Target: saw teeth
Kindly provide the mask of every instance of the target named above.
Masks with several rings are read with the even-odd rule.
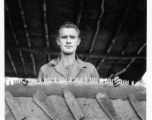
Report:
[[[111,83],[111,79],[109,79],[109,83]]]
[[[20,79],[16,79],[16,83],[14,84],[18,84],[18,80]]]
[[[20,78],[18,82],[20,83],[18,84],[20,84],[22,80]]]
[[[11,80],[9,80],[9,85],[11,85]]]
[[[113,80],[112,78],[112,82],[113,84]]]
[[[128,85],[128,81],[126,79],[126,85]]]
[[[14,80],[12,78],[11,83],[11,85],[14,85]]]
[[[19,84],[20,84],[20,80],[22,79],[18,79],[17,82]]]
[[[6,85],[9,86],[9,84],[10,80],[8,78],[6,81]]]
[[[126,81],[124,79],[124,85],[126,85]]]
[[[132,81],[131,85],[134,85],[134,81]]]
[[[13,86],[14,85],[16,84],[16,78],[13,80],[14,82]]]

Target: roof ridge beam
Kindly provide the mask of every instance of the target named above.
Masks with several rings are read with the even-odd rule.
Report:
[[[123,59],[124,60],[136,58],[137,59],[146,59],[146,57],[144,56],[111,56],[103,55],[89,54],[85,54],[77,53],[78,56],[83,57],[88,57],[88,56],[93,58],[97,58],[112,59]],[[9,50],[19,51],[20,49],[20,51],[29,52],[36,54],[45,55],[47,54],[52,55],[57,55],[57,56],[61,53],[59,52],[50,52],[45,49],[45,50],[36,49],[21,47],[7,47],[8,51]]]

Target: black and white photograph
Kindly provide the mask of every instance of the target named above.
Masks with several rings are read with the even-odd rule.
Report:
[[[147,117],[147,89],[148,83],[151,79],[147,79],[148,73],[146,69],[150,67],[147,64],[147,0],[4,0],[4,55],[4,119],[7,120],[150,120]]]

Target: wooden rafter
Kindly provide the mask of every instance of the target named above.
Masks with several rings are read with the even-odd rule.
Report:
[[[21,57],[22,64],[25,74],[26,76],[27,74],[27,73],[24,60],[22,54],[21,50],[20,52],[19,50],[20,59]]]
[[[10,27],[12,31],[15,42],[18,47],[19,43],[17,39],[16,34],[14,30],[10,16],[8,7],[5,3],[6,7],[6,9],[7,13],[10,26]],[[19,50],[20,59],[21,57],[22,64],[25,74],[26,76],[27,74],[25,66],[24,61],[24,60],[22,56],[22,52],[20,51]]]
[[[133,40],[135,33],[136,29],[137,30],[139,24],[140,26],[140,23],[138,19],[136,20],[138,20],[137,24],[134,24],[136,25],[132,27],[134,28],[132,32],[131,30],[131,38],[129,42],[125,45],[119,56],[123,56],[128,48],[129,48]],[[119,60],[115,60],[112,66],[109,71],[108,76],[110,76],[112,71],[113,71],[114,67],[117,65],[118,61]],[[139,18],[140,20],[140,17]]]
[[[120,32],[122,26],[124,22],[131,7],[133,2],[133,0],[131,0],[131,1],[125,12],[123,17],[119,23],[118,26],[117,30],[113,38],[112,39],[110,44],[106,52],[109,53],[111,50],[113,46],[113,45],[116,41]]]
[[[19,1],[19,5],[22,18],[25,31],[26,37],[27,37],[28,47],[31,47],[31,45],[28,32],[27,27],[26,21],[24,15],[24,13],[21,2],[22,1],[18,0]]]
[[[102,0],[101,5],[101,12],[97,22],[97,26],[96,31],[93,37],[93,38],[89,52],[89,54],[92,52],[93,48],[96,38],[97,35],[99,30],[100,25],[100,21],[104,13],[104,0]],[[88,57],[84,60],[87,61],[89,57]]]
[[[131,0],[130,4],[129,5],[125,11],[125,13],[124,13],[122,18],[118,25],[118,26],[113,38],[112,37],[111,44],[110,42],[108,49],[107,47],[106,53],[109,53],[111,50],[114,43],[115,43],[118,36],[120,32],[122,26],[125,20],[130,9],[132,5],[134,0]],[[97,69],[98,71],[100,67],[105,60],[106,59],[101,59],[97,67]]]
[[[35,61],[34,57],[32,53],[30,53],[30,55],[32,59],[33,67],[34,74],[36,77],[36,70]]]
[[[18,74],[14,63],[10,53],[8,49],[7,52],[7,54],[11,63],[13,69],[16,75]]]
[[[146,43],[144,43],[139,49],[137,52],[137,55],[139,55],[146,45]]]
[[[49,54],[50,55],[55,55],[57,56],[61,53],[59,52],[51,52],[44,49],[43,50],[39,49],[34,49],[22,47],[7,47],[8,50],[21,51],[26,52],[30,52],[36,54],[45,55]],[[112,56],[102,55],[88,54],[83,54],[77,53],[78,56],[83,57],[88,57],[88,56],[93,58],[97,58],[112,59],[124,59],[124,60],[136,58],[137,59],[146,59],[146,57],[142,56]]]
[[[45,33],[46,45],[48,52],[49,50],[49,42],[48,29],[47,18],[46,5],[46,0],[43,0],[43,13],[44,23]],[[47,55],[48,59],[49,62],[51,60],[50,55]]]
[[[16,45],[18,45],[19,44],[14,30],[11,19],[10,18],[9,10],[7,5],[5,4],[7,14],[9,22],[10,27],[12,31],[13,35]]]
[[[26,19],[25,21],[24,13],[21,2],[22,1],[18,0],[21,14],[23,22],[24,26],[23,24],[25,30],[26,38],[27,36],[28,47],[31,48],[31,44],[28,31],[27,28]],[[33,69],[34,74],[36,77],[36,73],[35,60],[33,54],[34,53],[30,53],[31,59],[32,59]]]
[[[139,55],[146,45],[146,43],[144,43],[139,49],[137,52],[137,55]],[[134,61],[136,58],[133,58],[124,69],[127,70]]]
[[[81,17],[83,9],[83,3],[84,1],[83,0],[79,0],[79,7],[76,21],[76,25],[79,26],[81,19]]]
[[[130,61],[123,70],[126,71],[135,60],[137,58],[132,58]],[[146,43],[145,43],[138,49],[137,54],[138,55],[139,55],[146,45]]]
[[[124,50],[120,53],[120,56],[123,56],[126,50],[128,49],[132,42],[132,38],[130,42],[127,42],[129,43],[125,46]],[[112,71],[114,67],[115,66],[116,66],[118,61],[116,60],[118,59],[116,59],[113,64],[108,74],[108,76],[110,76]]]

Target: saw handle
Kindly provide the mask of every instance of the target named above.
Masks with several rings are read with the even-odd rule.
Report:
[[[28,80],[24,79],[20,82],[25,86],[28,86],[26,85],[30,82]]]

